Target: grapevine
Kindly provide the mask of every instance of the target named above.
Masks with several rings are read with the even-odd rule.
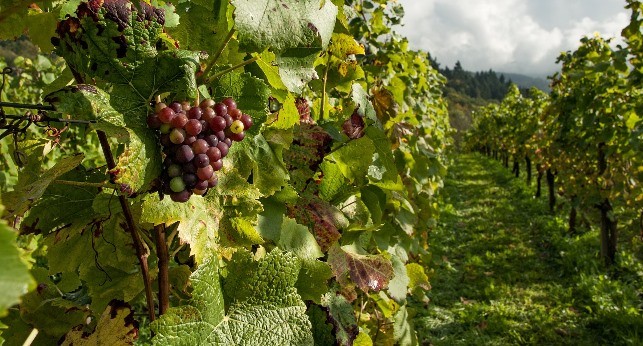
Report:
[[[29,96],[16,94],[3,106],[14,110],[18,104],[34,104],[37,114],[19,118],[21,139],[11,144],[27,158],[27,167],[7,170],[8,184],[2,187],[3,231],[19,241],[9,244],[23,276],[7,303],[0,303],[0,325],[25,325],[38,332],[34,343],[82,344],[94,342],[104,334],[123,344],[350,344],[357,342],[413,344],[414,333],[407,305],[427,301],[427,236],[436,219],[439,188],[445,175],[449,128],[446,105],[439,91],[445,80],[431,66],[425,52],[409,50],[404,38],[391,31],[403,14],[396,1],[299,1],[233,0],[213,3],[189,0],[175,4],[159,1],[93,0],[79,2],[69,0],[27,11],[0,9],[0,22],[10,19],[45,52],[56,52],[56,74],[41,85],[35,77]],[[25,124],[64,123],[48,140]],[[22,343],[29,335],[1,331],[6,343]],[[32,244],[37,249],[24,254],[29,264],[21,263],[18,244]],[[3,138],[0,148],[4,164],[7,149]],[[56,319],[41,315],[43,308]],[[346,11],[357,3],[357,12]],[[395,91],[400,82],[407,88]]]

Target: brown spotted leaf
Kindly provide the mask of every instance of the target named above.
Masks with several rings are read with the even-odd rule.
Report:
[[[379,120],[383,123],[385,123],[389,120],[396,117],[397,113],[397,105],[394,99],[394,95],[387,89],[378,87],[375,87],[370,90],[373,96],[373,105],[375,109],[376,114]]]
[[[391,261],[380,255],[362,255],[351,252],[335,244],[331,248],[328,254],[328,261],[339,283],[343,285],[348,284],[349,280],[355,283],[361,289],[365,292],[374,291],[379,291],[386,288],[394,273]]]
[[[127,304],[116,301],[112,301],[102,314],[93,333],[87,334],[83,332],[83,325],[80,325],[71,330],[63,339],[61,345],[65,346],[102,345],[113,345],[117,346],[124,345],[133,345],[138,336],[138,328],[137,323],[134,319],[134,313]]]
[[[359,115],[356,109],[350,117],[343,123],[342,127],[343,133],[347,135],[351,139],[355,139],[360,138],[364,136],[364,132],[365,124],[363,117]]]

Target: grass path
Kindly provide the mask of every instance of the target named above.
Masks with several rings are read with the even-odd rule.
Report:
[[[565,224],[548,213],[545,198],[534,200],[532,188],[526,186],[523,181],[513,178],[508,171],[498,163],[478,155],[462,155],[455,159],[444,189],[445,201],[438,228],[432,233],[430,241],[433,259],[432,289],[428,306],[418,309],[417,326],[422,343],[426,345],[514,345],[519,344],[564,345],[643,344],[643,323],[641,317],[640,287],[631,287],[619,281],[606,279],[595,252],[598,248],[598,236],[592,233],[574,238],[565,236]]]

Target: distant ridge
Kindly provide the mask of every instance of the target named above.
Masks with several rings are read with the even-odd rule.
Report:
[[[506,80],[510,80],[517,85],[522,89],[528,89],[532,87],[535,87],[543,91],[548,93],[550,91],[549,82],[547,79],[540,77],[533,77],[516,73],[512,73],[498,72],[499,75],[504,75]]]

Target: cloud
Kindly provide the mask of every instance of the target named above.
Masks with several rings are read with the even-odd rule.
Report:
[[[559,0],[525,1],[521,0],[480,0],[476,1],[452,0],[400,0],[405,8],[404,26],[398,29],[400,33],[408,37],[412,47],[429,51],[442,65],[453,66],[458,59],[467,70],[486,70],[491,68],[497,71],[541,75],[550,74],[559,68],[555,64],[557,56],[563,51],[574,49],[581,37],[598,32],[607,37],[618,36],[622,28],[627,24],[629,17],[619,2],[602,0],[572,0],[563,2]]]

